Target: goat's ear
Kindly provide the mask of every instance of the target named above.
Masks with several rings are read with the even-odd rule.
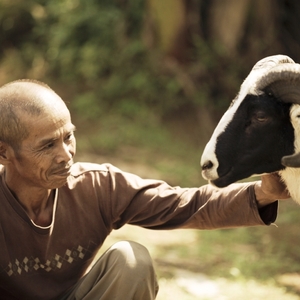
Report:
[[[281,161],[282,165],[286,166],[287,167],[299,168],[300,166],[300,153],[295,153],[295,154],[287,156],[282,157]]]

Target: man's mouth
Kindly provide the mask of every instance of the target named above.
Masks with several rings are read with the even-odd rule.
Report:
[[[54,172],[55,175],[64,176],[69,176],[71,172],[70,173],[70,168],[65,168],[67,169],[64,169]]]
[[[58,169],[53,171],[52,174],[60,176],[65,176],[65,177],[69,176],[71,172],[70,170],[73,163],[72,161],[71,163],[70,163],[63,168]]]

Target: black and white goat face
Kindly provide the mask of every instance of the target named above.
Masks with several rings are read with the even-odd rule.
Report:
[[[295,151],[300,152],[300,130],[300,109],[298,104],[300,100],[300,65],[294,63],[289,57],[281,55],[264,58],[256,64],[242,85],[238,95],[220,121],[204,150],[201,160],[202,176],[218,187],[223,187],[249,176],[283,170],[286,166],[299,167],[300,163],[299,154],[293,155]]]

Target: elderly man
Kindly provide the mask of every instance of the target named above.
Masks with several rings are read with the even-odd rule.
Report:
[[[73,163],[76,147],[74,133],[76,127],[72,124],[69,111],[62,99],[44,83],[28,80],[19,80],[6,84],[0,88],[0,283],[0,299],[100,299],[105,300],[118,299],[122,300],[133,299],[143,300],[154,299],[158,290],[155,274],[149,254],[143,246],[133,242],[119,242],[106,251],[92,267],[92,261],[103,242],[113,229],[117,229],[128,223],[152,229],[194,228],[199,229],[213,229],[245,226],[268,225],[275,221],[277,213],[277,199],[289,198],[288,193],[275,175],[269,175],[254,183],[234,184],[221,190],[208,185],[197,188],[187,188],[171,187],[165,182],[156,180],[145,180],[135,175],[124,172],[109,164]]]

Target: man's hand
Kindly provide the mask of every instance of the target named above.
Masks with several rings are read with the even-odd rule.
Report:
[[[255,192],[258,205],[259,208],[267,205],[277,200],[287,199],[291,197],[285,185],[280,176],[277,172],[274,173],[266,174],[261,176],[261,181],[258,181],[255,186]]]

